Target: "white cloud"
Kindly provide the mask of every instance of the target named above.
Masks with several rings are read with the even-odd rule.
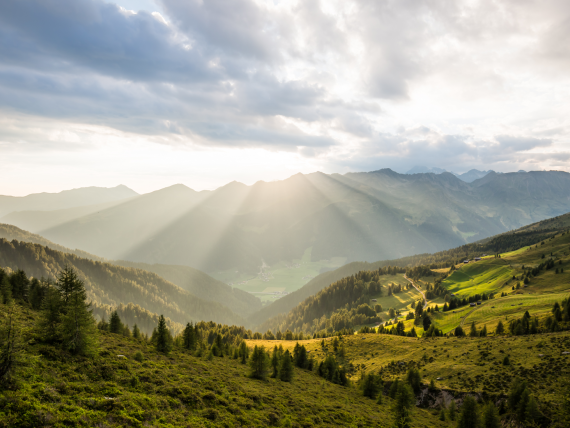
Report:
[[[64,152],[74,160],[85,147],[106,154],[123,153],[138,137],[147,142],[140,147],[149,154],[163,153],[164,159],[182,153],[211,151],[217,156],[254,150],[272,160],[280,152],[288,162],[282,173],[310,165],[329,172],[391,167],[402,172],[419,163],[461,172],[473,167],[484,169],[555,168],[570,170],[569,151],[570,42],[570,3],[563,0],[417,1],[413,0],[285,1],[160,0],[155,3],[119,0],[119,6],[99,0],[24,0],[0,3],[0,111],[11,124],[1,130],[0,156],[29,156],[28,146],[43,153],[47,162]],[[116,131],[112,144],[102,144],[98,138],[102,129]],[[137,168],[132,162],[115,166],[129,174]]]

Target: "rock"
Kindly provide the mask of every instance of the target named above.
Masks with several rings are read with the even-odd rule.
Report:
[[[117,355],[117,358],[123,358],[125,359],[128,358],[124,355]]]

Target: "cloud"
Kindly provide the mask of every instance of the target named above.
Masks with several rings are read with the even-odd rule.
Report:
[[[524,164],[563,165],[567,159],[570,76],[568,72],[570,7],[565,0],[493,1],[462,2],[399,0],[351,0],[346,2],[237,0],[160,0],[161,15],[142,10],[135,13],[103,0],[20,0],[0,3],[0,109],[6,117],[29,115],[55,121],[65,127],[71,124],[114,128],[132,135],[148,136],[166,146],[281,151],[315,159],[336,168],[376,169],[374,165],[406,170],[415,165],[436,166],[450,170]],[[27,140],[40,144],[42,138],[19,121],[9,133],[4,133],[3,146]],[[46,138],[48,148],[58,144]]]

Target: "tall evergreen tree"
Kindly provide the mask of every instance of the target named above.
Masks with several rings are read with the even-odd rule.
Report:
[[[59,327],[61,320],[62,302],[60,292],[53,286],[47,288],[45,294],[42,304],[41,315],[39,323],[39,330],[44,341],[53,342],[59,340],[60,336]]]
[[[167,354],[171,351],[172,347],[172,337],[166,325],[165,319],[163,315],[160,315],[158,324],[156,332],[157,332],[156,337],[156,347],[157,351]]]
[[[407,382],[409,383],[413,390],[416,395],[420,392],[421,384],[421,376],[419,370],[416,368],[410,368],[407,374]]]
[[[452,400],[449,406],[448,412],[449,414],[449,418],[451,421],[455,421],[457,412],[455,400]]]
[[[245,364],[249,356],[249,350],[245,341],[242,340],[240,344],[238,353],[240,360],[242,364]]]
[[[250,360],[250,374],[252,378],[263,380],[267,379],[268,367],[268,358],[264,348],[256,345],[252,353]]]
[[[138,340],[142,337],[141,336],[140,330],[136,323],[135,323],[133,327],[132,335],[133,337],[134,338]]]
[[[483,414],[483,426],[486,428],[500,428],[501,425],[499,415],[498,409],[491,402],[485,408]]]
[[[12,289],[9,280],[8,276],[3,269],[0,269],[0,303],[9,304],[12,300]]]
[[[19,366],[24,363],[23,354],[24,347],[17,327],[14,318],[14,307],[11,303],[5,312],[6,316],[4,322],[0,326],[0,384],[4,384],[10,382]]]
[[[68,266],[66,266],[57,276],[56,287],[59,291],[65,307],[72,293],[79,287],[83,287],[83,283],[79,279],[74,269]]]
[[[97,331],[96,324],[90,309],[90,303],[86,302],[87,296],[83,282],[79,280],[74,271],[72,269],[65,278],[66,291],[67,301],[63,303],[64,313],[61,323],[60,331],[64,347],[73,353],[84,355],[91,356],[97,353],[98,346]],[[72,282],[69,278],[73,278]]]
[[[475,323],[474,320],[471,324],[469,337],[478,337],[479,335],[477,329],[475,325]]]
[[[111,313],[111,316],[109,322],[109,331],[112,333],[118,334],[122,333],[123,327],[120,317],[117,312],[116,310]]]
[[[194,350],[196,346],[195,331],[193,326],[192,323],[187,323],[187,324],[183,333],[183,347],[186,349],[190,350]]]
[[[415,397],[412,388],[407,384],[402,382],[398,382],[397,389],[393,406],[394,419],[395,419],[397,428],[410,428],[411,416],[412,409],[415,403]]]
[[[477,407],[477,403],[474,397],[467,394],[463,400],[463,402],[458,420],[457,428],[480,428],[480,416]]]
[[[279,379],[286,382],[291,382],[293,378],[293,366],[291,356],[287,349],[283,354],[281,358],[281,362],[279,372]]]
[[[279,352],[278,347],[275,345],[272,356],[271,361],[272,372],[271,376],[272,378],[276,378],[278,376],[280,363],[281,356]]]
[[[10,282],[12,290],[12,296],[16,299],[22,300],[27,302],[29,295],[29,284],[30,282],[26,274],[23,270],[20,269],[10,275]]]
[[[364,378],[362,387],[364,396],[374,399],[380,390],[380,386],[381,380],[378,376],[373,373],[369,373]]]

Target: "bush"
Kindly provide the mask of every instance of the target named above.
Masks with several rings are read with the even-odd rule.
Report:
[[[139,362],[142,362],[144,359],[144,357],[141,351],[137,351],[134,356],[133,359]]]

